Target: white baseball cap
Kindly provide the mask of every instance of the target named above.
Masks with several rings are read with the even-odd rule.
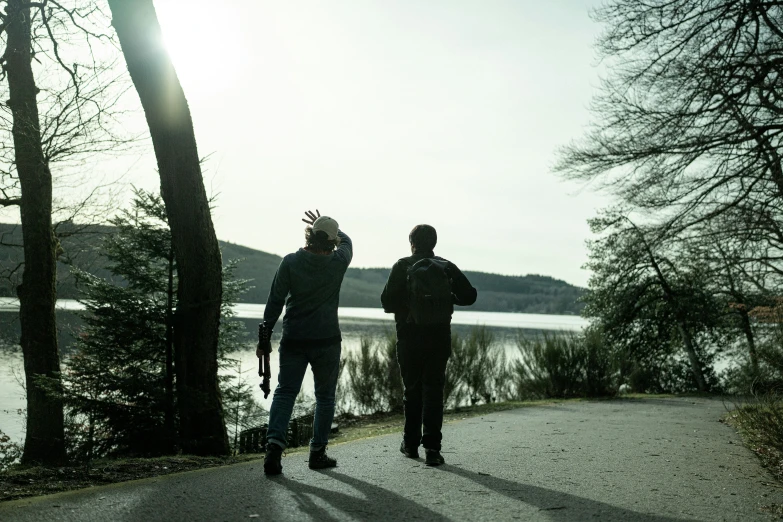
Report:
[[[312,226],[313,232],[321,231],[327,234],[328,239],[333,241],[337,239],[338,237],[339,226],[336,220],[327,216],[321,216],[316,219]]]

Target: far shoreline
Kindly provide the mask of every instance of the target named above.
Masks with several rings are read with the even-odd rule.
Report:
[[[588,320],[578,315],[572,314],[552,314],[486,311],[462,310],[456,309],[451,324],[460,325],[482,325],[490,327],[528,329],[537,330],[572,331],[580,331],[589,324]],[[339,319],[359,319],[375,321],[393,321],[393,315],[384,313],[381,308],[357,307],[349,307],[341,306],[338,311]],[[233,306],[235,318],[240,319],[259,319],[263,318],[264,304],[250,303],[238,303]],[[58,311],[79,311],[84,310],[84,305],[76,299],[58,299],[56,307]],[[19,304],[18,298],[0,297],[0,312],[14,312],[18,310]]]

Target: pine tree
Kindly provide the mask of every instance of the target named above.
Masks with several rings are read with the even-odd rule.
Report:
[[[233,320],[234,314],[232,305],[248,289],[247,280],[237,279],[234,275],[236,261],[232,260],[223,269],[223,300],[221,308],[220,336],[218,342],[219,379],[225,418],[230,444],[234,453],[238,451],[240,433],[243,429],[257,427],[267,420],[267,412],[254,398],[254,387],[258,384],[253,378],[256,374],[258,368],[242,368],[241,361],[230,357],[242,343],[245,333],[243,324],[239,321]]]
[[[68,361],[66,375],[66,397],[71,429],[71,444],[77,457],[90,458],[110,454],[153,455],[171,453],[177,450],[176,388],[173,346],[177,288],[177,268],[163,202],[159,196],[136,189],[131,210],[124,210],[110,222],[117,231],[106,237],[101,246],[101,254],[107,259],[112,278],[105,279],[75,269],[86,311],[83,315],[84,325],[76,343],[76,353]],[[234,265],[228,265],[224,279],[226,286],[222,308],[220,358],[223,368],[233,363],[226,356],[242,341],[241,324],[231,320],[233,300],[242,292],[246,282],[231,277]],[[236,389],[231,376],[221,379],[222,388],[233,398]],[[253,399],[245,394],[237,400],[246,402]]]

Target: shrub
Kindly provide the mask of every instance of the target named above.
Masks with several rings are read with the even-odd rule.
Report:
[[[360,349],[358,353],[349,353],[345,360],[345,365],[348,375],[347,389],[353,401],[359,409],[359,413],[373,413],[380,410],[381,404],[381,386],[380,381],[383,376],[383,366],[381,361],[377,356],[374,344],[370,338],[362,337],[360,341]]]
[[[699,391],[699,387],[693,373],[691,365],[687,357],[681,354],[677,354],[666,359],[661,369],[658,381],[659,385],[658,390],[646,390],[655,392],[670,393],[686,393]],[[707,389],[714,393],[721,393],[721,388],[718,377],[713,368],[714,353],[699,349],[703,375],[707,385]]]
[[[595,328],[587,328],[581,335],[581,339],[585,353],[584,394],[588,397],[593,397],[613,395],[619,386],[615,381],[617,361],[611,350],[606,347],[603,336],[600,330]]]
[[[461,359],[455,362],[460,368],[465,394],[472,404],[476,404],[480,401],[489,403],[499,399],[498,395],[505,386],[507,367],[505,354],[497,345],[493,334],[486,326],[482,325],[473,328],[468,335],[458,346],[460,352],[452,354],[452,359]]]
[[[23,450],[22,446],[12,441],[10,437],[0,430],[0,472],[7,470],[12,465],[18,463],[21,458]]]
[[[783,352],[779,343],[780,339],[776,337],[772,339],[766,339],[758,345],[758,372],[754,369],[747,354],[742,354],[735,365],[725,370],[721,377],[728,393],[739,394],[762,394],[783,389]]]
[[[444,392],[444,406],[462,406],[468,399],[472,404],[508,399],[512,394],[510,374],[505,353],[497,344],[491,331],[482,325],[472,329],[465,338],[453,332],[451,339],[451,356],[446,366]],[[340,400],[354,404],[359,413],[372,413],[380,411],[400,411],[403,407],[403,387],[396,355],[396,334],[388,330],[383,337],[378,340],[362,337],[359,352],[348,354],[344,359],[348,375],[345,387],[345,398]]]
[[[722,382],[726,392],[732,395],[742,395],[751,393],[755,390],[762,379],[755,371],[750,364],[747,358],[741,357],[733,362],[735,363],[724,370],[721,375]]]
[[[465,340],[456,333],[452,333],[451,338],[451,355],[447,363],[445,375],[445,381],[443,399],[444,407],[451,405],[457,407],[462,404],[466,394],[464,382],[466,367]]]
[[[381,388],[383,395],[383,401],[387,411],[403,411],[403,386],[400,369],[396,357],[396,345],[397,341],[396,332],[391,329],[387,329],[380,340],[381,346],[379,351],[382,358],[382,367],[384,372],[381,384]]]
[[[770,392],[765,394],[753,396],[743,404],[735,404],[736,408],[730,415],[739,423],[737,427],[743,431],[747,438],[749,445],[762,459],[765,465],[779,480],[783,474],[783,401],[778,393]]]
[[[360,340],[360,349],[358,353],[350,353],[343,359],[347,374],[347,382],[343,392],[346,397],[340,400],[345,403],[353,403],[358,409],[357,413],[373,413],[381,411],[401,411],[403,407],[403,388],[401,376],[396,357],[396,332],[388,330],[378,339],[363,336]]]
[[[360,349],[358,353],[353,353],[344,358],[348,376],[345,392],[359,409],[358,413],[374,413],[380,411],[401,411],[403,407],[402,390],[402,381],[396,358],[396,334],[388,330],[380,339],[374,340],[368,337],[361,337],[360,342]]]
[[[85,310],[82,316],[84,324],[75,339],[73,355],[67,359],[64,376],[67,444],[74,460],[86,460],[107,455],[157,455],[175,452],[177,448],[176,407],[173,342],[178,278],[171,237],[162,200],[155,194],[136,190],[132,209],[126,210],[111,221],[118,231],[104,238],[100,253],[106,257],[112,277],[105,279],[74,268]],[[218,360],[221,370],[236,363],[227,356],[244,341],[241,323],[233,320],[232,304],[243,291],[247,282],[233,277],[234,264],[230,263],[224,268]],[[259,409],[247,383],[231,384],[237,375],[220,375],[222,392],[229,402],[228,420],[237,429],[243,417]],[[232,419],[232,412],[240,416]]]
[[[681,393],[698,391],[699,387],[692,370],[690,362],[677,340],[673,340],[670,345],[652,353],[630,352],[626,349],[615,351],[615,364],[619,370],[618,374],[619,383],[627,383],[633,391],[640,393]],[[721,386],[718,377],[714,370],[714,363],[717,357],[717,351],[711,348],[707,339],[703,339],[697,345],[696,350],[701,366],[703,375],[709,389],[714,392],[720,392]]]
[[[571,332],[554,334],[546,333],[532,338],[519,335],[517,339],[517,345],[520,351],[520,359],[513,364],[513,376],[516,386],[516,395],[517,399],[587,397],[611,395],[615,393],[615,364],[613,356],[604,344],[599,331],[589,330],[577,334]]]
[[[584,355],[578,335],[568,333],[554,335],[546,333],[541,336],[533,338],[519,336],[517,342],[521,357],[514,365],[517,388],[517,395],[519,399],[557,397],[561,398],[579,396],[582,389]]]
[[[231,374],[225,375],[221,386],[224,414],[229,439],[234,455],[239,451],[239,436],[243,430],[259,426],[268,421],[268,413],[264,407],[254,399],[254,390],[257,385],[255,368],[243,370],[240,361],[236,361]]]
[[[335,414],[338,415],[350,412],[350,390],[347,386],[343,377],[346,364],[346,357],[341,357],[339,364],[337,385],[335,395]]]

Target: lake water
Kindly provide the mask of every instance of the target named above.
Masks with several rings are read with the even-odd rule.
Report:
[[[587,321],[579,316],[491,312],[456,310],[453,316],[452,324],[459,325],[484,325],[491,327],[544,330],[563,330],[578,331],[586,325]],[[362,320],[388,322],[393,323],[393,315],[384,313],[381,308],[340,308],[338,314],[341,319],[341,325],[351,321]],[[264,304],[255,304],[241,303],[234,306],[235,313],[238,318],[249,319],[261,319],[265,308]],[[20,306],[17,298],[0,298],[0,312],[16,312]],[[73,300],[58,300],[57,309],[64,311],[79,311],[85,308],[80,302]]]
[[[0,429],[17,441],[22,441],[24,432],[23,410],[25,406],[24,392],[20,382],[23,377],[23,367],[21,351],[12,339],[19,339],[14,326],[18,303],[18,299],[0,298],[0,315],[0,327],[5,325],[3,337],[10,340],[0,351]],[[521,331],[547,330],[554,331],[579,331],[588,323],[579,316],[462,311],[455,311],[452,322],[454,332],[467,333],[474,325],[484,325],[491,329],[499,345],[505,348],[512,358],[516,352],[515,340]],[[338,313],[343,337],[343,354],[358,350],[362,336],[379,337],[393,327],[393,316],[375,308],[340,308]],[[244,377],[254,384],[259,382],[256,376],[258,361],[255,355],[255,332],[258,321],[263,315],[264,305],[254,304],[238,304],[235,308],[236,315],[246,326],[249,338],[231,357],[238,361],[237,369],[241,368]],[[57,307],[59,315],[73,317],[73,312],[83,309],[82,304],[72,300],[60,300]],[[312,395],[313,385],[312,374],[308,371],[303,384],[303,393]],[[277,347],[273,342],[274,349],[271,357],[273,372],[272,386],[276,385]],[[261,390],[254,385],[258,401],[269,409],[272,397],[264,399]],[[67,333],[68,327],[62,327],[66,331],[60,340],[65,352],[70,338]]]

